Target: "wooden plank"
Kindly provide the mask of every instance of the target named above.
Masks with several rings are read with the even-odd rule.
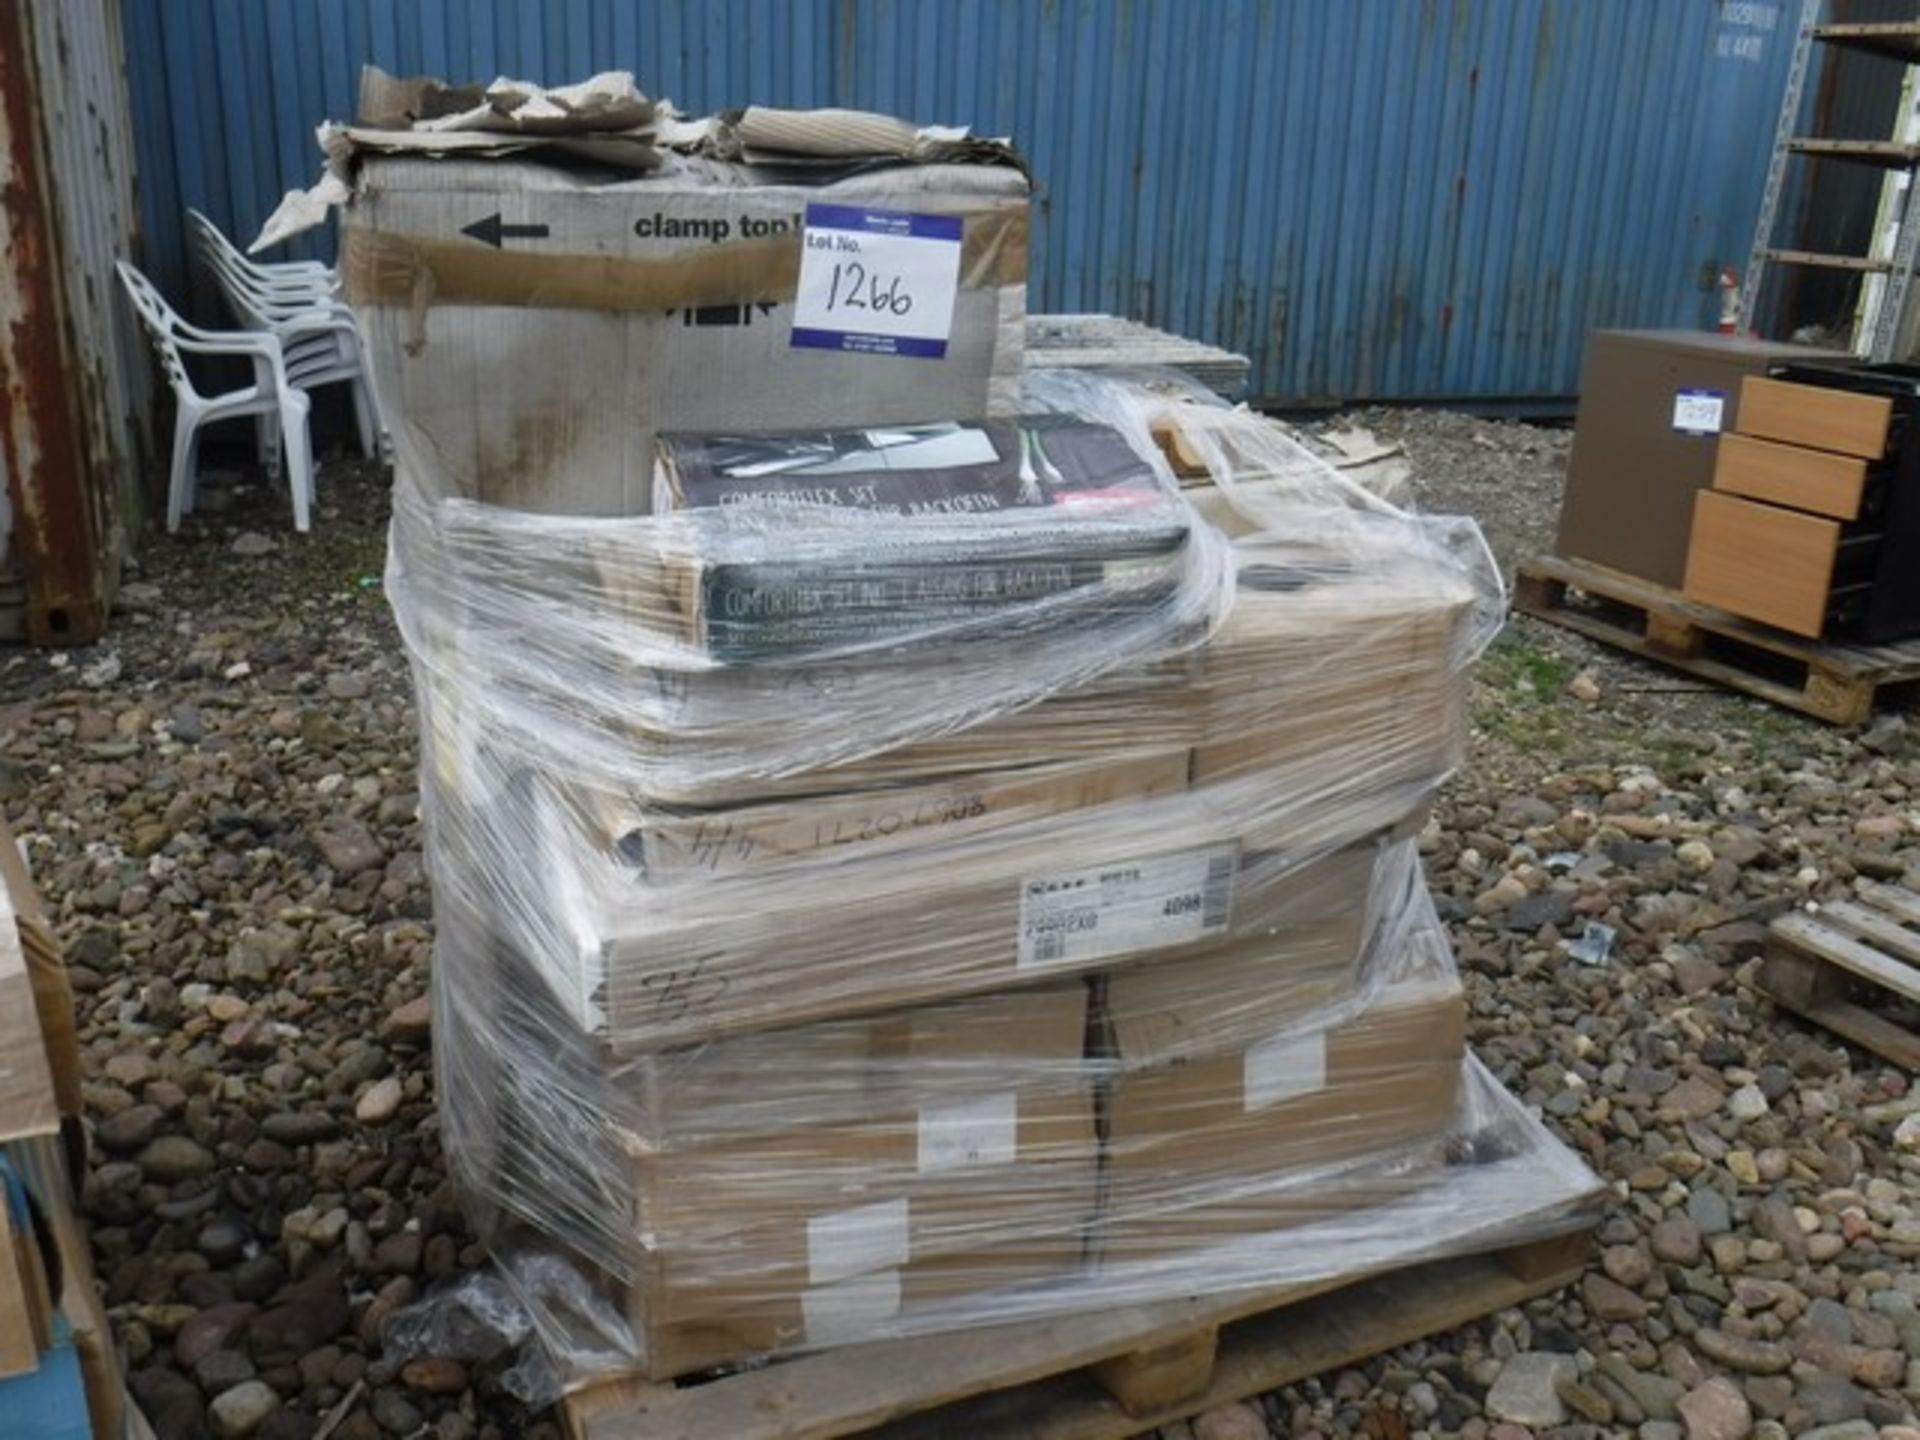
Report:
[[[1877,910],[1843,900],[1826,903],[1820,912],[1821,918],[1873,944],[1889,957],[1912,964],[1920,963],[1920,936],[1902,926],[1899,921]]]
[[[1920,641],[1866,649],[1828,641],[1816,642],[1762,626],[1726,611],[1690,601],[1679,592],[1596,565],[1542,555],[1519,566],[1519,574],[1531,573],[1586,594],[1690,623],[1706,631],[1789,659],[1825,665],[1837,674],[1863,678],[1920,678]],[[1516,605],[1526,611],[1557,622],[1563,614],[1578,614],[1555,605],[1535,610],[1524,603],[1525,597],[1516,589]]]
[[[1683,592],[1688,599],[1816,639],[1824,628],[1840,534],[1838,522],[1709,490],[1697,494]]]
[[[1865,882],[1856,886],[1856,893],[1870,904],[1908,923],[1920,925],[1920,895],[1902,886],[1881,882]]]
[[[1786,943],[1772,940],[1761,962],[1759,978],[1761,988],[1781,1002],[1803,1012],[1816,1005],[1848,999],[1853,983],[1846,973],[1822,961],[1788,948]]]
[[[1866,484],[1868,463],[1860,458],[1729,433],[1718,441],[1712,488],[1726,493],[1846,520],[1858,518]]]
[[[1691,659],[1703,653],[1706,638],[1705,633],[1691,623],[1648,610],[1646,617],[1645,636],[1650,647],[1662,655],[1683,659]]]
[[[583,1440],[742,1440],[759,1434],[777,1434],[781,1440],[832,1440],[935,1405],[1043,1378],[1179,1339],[1204,1326],[1222,1324],[1274,1306],[1295,1304],[1351,1282],[1348,1277],[1313,1284],[1240,1294],[1226,1299],[1197,1297],[1120,1308],[1068,1320],[1050,1319],[859,1345],[794,1358],[707,1384],[678,1388],[649,1388],[632,1404],[587,1416]]]
[[[1497,1259],[1517,1278],[1529,1282],[1540,1281],[1565,1272],[1582,1270],[1592,1246],[1592,1235],[1585,1230],[1513,1247],[1497,1252]]]
[[[1102,1361],[1091,1368],[1094,1377],[1130,1416],[1138,1416],[1168,1411],[1204,1392],[1211,1381],[1219,1337],[1218,1327],[1206,1327],[1167,1344]]]
[[[1920,1002],[1920,974],[1908,966],[1893,960],[1813,917],[1794,914],[1781,917],[1773,923],[1772,930],[1775,935],[1806,952],[1910,1000]]]
[[[1863,724],[1871,715],[1876,687],[1873,682],[1853,677],[1837,675],[1816,664],[1810,666],[1804,689],[1807,710],[1840,725]]]
[[[1907,1029],[1852,1001],[1832,1000],[1805,1006],[1782,1000],[1791,1009],[1839,1036],[1860,1045],[1909,1070],[1920,1071],[1920,1039]]]
[[[1648,641],[1643,635],[1593,615],[1567,609],[1542,614],[1538,617],[1624,650],[1792,709],[1837,723],[1852,723],[1850,702],[1842,714],[1831,702],[1824,704],[1806,692],[1702,654],[1690,657],[1676,655]]]
[[[1299,1286],[1120,1307],[1104,1312],[857,1345],[795,1358],[682,1389],[637,1384],[621,1397],[608,1385],[571,1397],[570,1433],[578,1440],[833,1440],[897,1422],[904,1434],[980,1437],[996,1431],[948,1428],[947,1414],[1001,1406],[1003,1396],[1070,1390],[1109,1418],[1097,1435],[1132,1435],[1159,1422],[1133,1418],[1099,1385],[1090,1368],[1105,1360],[1178,1342],[1201,1330],[1235,1326],[1251,1316],[1308,1312],[1330,1296],[1375,1288],[1378,1276],[1348,1276]],[[1515,1275],[1497,1253],[1386,1272],[1415,1294],[1431,1283],[1446,1289],[1463,1277],[1474,1280],[1488,1304],[1442,1321],[1440,1328],[1558,1287],[1582,1270],[1577,1262],[1533,1279]],[[1019,1422],[1004,1434],[1027,1436],[1022,1398],[1010,1412]],[[1376,1350],[1406,1342],[1383,1327]],[[1582,1229],[1575,1244],[1583,1255],[1591,1233]],[[1174,1412],[1190,1414],[1197,1404],[1188,1400]],[[1220,1390],[1217,1373],[1204,1404]]]
[[[1352,1365],[1371,1356],[1563,1288],[1584,1273],[1584,1259],[1525,1280],[1494,1254],[1439,1262],[1379,1276],[1310,1301],[1248,1318],[1223,1330],[1211,1384],[1204,1392],[1154,1415],[1130,1416],[1082,1371],[907,1419],[874,1432],[868,1440],[1121,1440],[1202,1411]],[[1591,1237],[1581,1234],[1581,1256]]]
[[[1893,410],[1891,398],[1749,375],[1741,381],[1737,425],[1740,434],[1878,460],[1885,455]]]

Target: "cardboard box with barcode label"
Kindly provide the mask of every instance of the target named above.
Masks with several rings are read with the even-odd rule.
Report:
[[[907,1305],[1077,1266],[1095,1203],[1097,1156],[1092,1095],[1085,1087],[1023,1089],[1017,1063],[1011,1061],[1005,1089],[933,1102],[891,1117],[839,1125],[801,1126],[775,1134],[638,1154],[634,1160],[639,1241],[630,1303],[644,1332],[662,1331],[662,1353],[648,1360],[657,1375],[684,1367],[691,1336],[709,1328],[743,1330],[757,1349],[843,1343],[868,1336],[898,1318]],[[685,1326],[676,1344],[665,1338]]]
[[[854,1124],[984,1099],[991,1115],[1011,1102],[1010,1080],[1032,1088],[1071,1091],[1081,1087],[1088,1015],[1086,985],[1077,979],[940,1004],[817,1021],[639,1056],[619,1067],[611,1082],[631,1111],[634,1132],[663,1150],[819,1125]]]
[[[400,460],[432,492],[547,513],[631,516],[649,511],[656,431],[759,432],[980,417],[1017,411],[1024,337],[1029,215],[1027,178],[1010,164],[813,165],[810,176],[673,153],[639,178],[511,159],[370,156],[360,157],[352,202],[345,211],[342,268]],[[813,236],[824,264],[806,265],[806,234]]]
[[[652,1380],[664,1380],[746,1359],[792,1350],[821,1348],[879,1338],[895,1327],[940,1328],[943,1319],[974,1325],[992,1317],[999,1296],[1016,1288],[1056,1281],[1079,1270],[1084,1258],[1084,1235],[1077,1232],[1037,1236],[959,1254],[932,1256],[800,1291],[769,1294],[746,1308],[708,1314],[678,1316],[648,1303],[646,1286],[636,1291],[633,1321],[641,1346],[643,1372]]]
[[[1454,1117],[1465,1053],[1465,1009],[1462,991],[1452,975],[1416,978],[1384,988],[1363,1005],[1341,1002],[1281,1020],[1272,1006],[1252,1001],[1237,970],[1209,977],[1204,960],[1114,972],[1106,987],[1107,1023],[1120,1068],[1104,1101],[1105,1153],[1100,1241],[1103,1263],[1111,1265],[1335,1214],[1353,1199],[1344,1189],[1351,1163],[1444,1134]],[[1324,1203],[1316,1191],[1317,1176],[1327,1179]]]
[[[831,886],[761,876],[678,891],[671,906],[650,895],[589,921],[602,946],[586,958],[599,980],[587,994],[585,1020],[615,1051],[630,1054],[782,1024],[922,1004],[1079,974],[1118,962],[1255,940],[1363,906],[1381,843],[1419,811],[1424,796],[1389,793],[1369,806],[1375,839],[1341,845],[1303,831],[1300,851],[1252,849],[1197,795],[1182,809],[1160,803],[1093,812],[1079,825],[1004,832],[977,844],[838,866]]]

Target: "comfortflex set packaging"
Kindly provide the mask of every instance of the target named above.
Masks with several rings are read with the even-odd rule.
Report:
[[[333,135],[331,184],[345,204],[346,280],[368,338],[398,461],[388,587],[416,676],[437,937],[434,1046],[446,1148],[471,1212],[570,1382],[613,1371],[665,1378],[785,1351],[1344,1277],[1575,1227],[1592,1178],[1468,1056],[1462,988],[1414,853],[1430,795],[1461,757],[1466,669],[1500,622],[1501,586],[1472,525],[1393,509],[1303,452],[1276,427],[1160,375],[1022,369],[1027,180],[1005,146],[838,112],[679,121],[601,77],[566,94],[385,92],[384,125]],[[1162,450],[1170,444],[1207,485],[1182,491]]]

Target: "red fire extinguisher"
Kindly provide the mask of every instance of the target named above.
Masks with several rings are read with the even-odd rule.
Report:
[[[1734,335],[1740,332],[1740,296],[1739,281],[1736,271],[1731,267],[1722,267],[1718,280],[1718,287],[1720,299],[1720,310],[1717,332],[1724,335]]]

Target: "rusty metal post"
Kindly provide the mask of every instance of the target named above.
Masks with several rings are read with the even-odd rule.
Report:
[[[80,644],[97,638],[105,622],[108,556],[103,553],[102,524],[83,439],[77,381],[61,286],[52,204],[26,0],[0,0],[0,254],[6,258],[0,269],[0,467],[13,508],[13,541],[27,591],[27,633],[38,644]]]

